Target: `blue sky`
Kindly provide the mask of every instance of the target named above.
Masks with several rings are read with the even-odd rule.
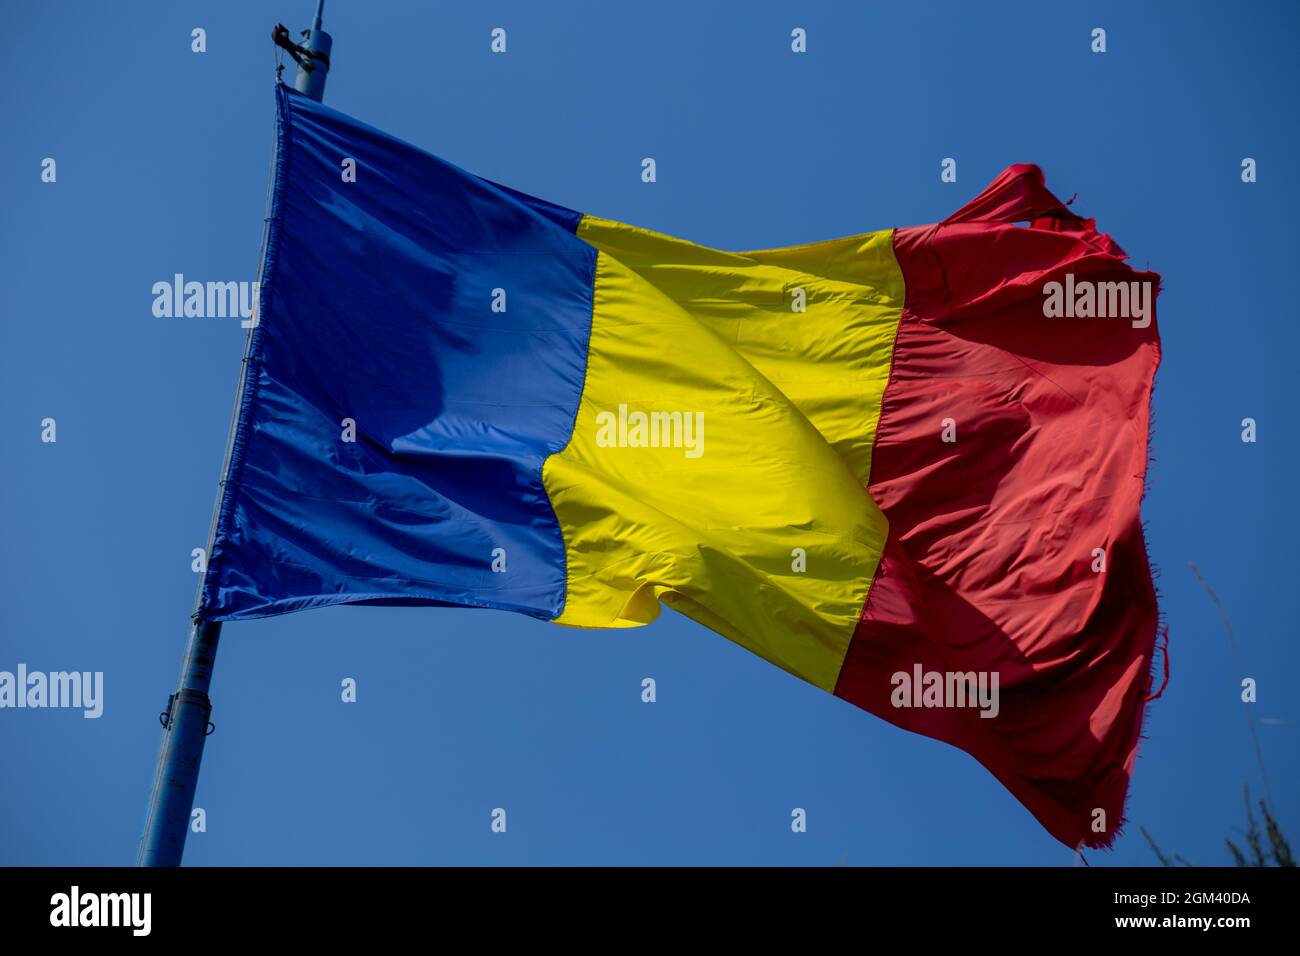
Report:
[[[1241,785],[1261,786],[1238,693],[1243,675],[1258,680],[1257,720],[1277,813],[1293,839],[1300,833],[1295,582],[1295,263],[1298,259],[1294,41],[1300,9],[1290,3],[653,3],[422,3],[328,0],[325,23],[336,43],[326,102],[486,177],[571,207],[730,249],[780,246],[944,218],[1012,162],[1040,163],[1052,188],[1164,277],[1153,464],[1144,514],[1171,637],[1173,681],[1150,711],[1129,803],[1130,829],[1091,865],[1153,863],[1136,823],[1196,863],[1229,863],[1222,839],[1242,825]],[[237,320],[154,318],[150,286],[179,272],[205,281],[255,278],[274,114],[272,25],[307,26],[313,0],[114,3],[13,0],[0,39],[0,211],[4,307],[0,344],[0,669],[104,671],[105,714],[0,709],[0,864],[119,864],[133,861],[160,735],[157,717],[174,685],[196,584],[189,557],[207,533],[244,338]],[[209,829],[188,839],[189,864],[1071,864],[1074,858],[967,754],[895,728],[805,684],[670,611],[648,629],[582,633],[495,611],[335,607],[226,627],[215,674],[214,719],[197,796]],[[1186,567],[1195,560],[1233,616],[1245,673],[1234,668],[1217,613]],[[489,53],[489,31],[507,29],[508,54]],[[640,183],[641,157],[657,158],[658,183]],[[808,30],[808,54],[790,53],[790,29]],[[508,809],[508,833],[489,832],[492,808]],[[808,810],[808,833],[790,832],[791,807]],[[958,183],[940,183],[939,162],[958,159]],[[358,703],[339,702],[342,678],[358,680]],[[1259,182],[1241,183],[1241,158],[1257,159]],[[58,420],[57,444],[39,441],[44,417]],[[1090,53],[1090,31],[1107,29],[1107,53]],[[658,703],[640,702],[644,676],[658,681]],[[58,182],[40,182],[42,158],[57,159]],[[1258,443],[1239,440],[1245,416],[1258,420]],[[192,28],[207,30],[207,53],[190,52]]]

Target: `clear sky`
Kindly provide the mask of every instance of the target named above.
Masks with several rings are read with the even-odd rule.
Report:
[[[1171,635],[1172,683],[1150,710],[1130,798],[1130,828],[1091,865],[1154,863],[1136,823],[1195,863],[1230,863],[1223,839],[1244,824],[1241,787],[1262,788],[1239,696],[1242,676],[1258,680],[1255,712],[1277,813],[1293,840],[1300,836],[1295,558],[1297,198],[1297,4],[859,2],[327,2],[326,25],[336,42],[325,102],[488,178],[571,207],[729,249],[779,246],[943,219],[1012,162],[1040,163],[1051,187],[1165,279],[1159,314],[1164,346],[1145,521]],[[235,319],[156,319],[151,286],[178,273],[203,281],[255,278],[274,120],[272,25],[307,26],[315,0],[109,3],[7,0],[0,32],[0,278],[0,669],[104,671],[104,715],[95,721],[68,710],[0,710],[0,864],[121,864],[133,861],[160,737],[157,716],[174,686],[197,582],[189,554],[205,543],[245,334]],[[580,632],[494,611],[342,607],[226,626],[216,670],[213,721],[197,795],[208,829],[188,839],[189,864],[1072,864],[1075,860],[970,756],[898,729],[796,679],[670,611],[648,629]],[[1218,615],[1186,566],[1193,559],[1218,591],[1236,626],[1243,667],[1234,667]],[[507,29],[507,54],[488,51],[492,27]],[[642,157],[657,158],[658,183],[640,182]],[[508,810],[507,834],[489,832],[492,808]],[[790,53],[792,28],[807,29],[808,53]],[[807,809],[808,833],[791,833],[791,808]],[[958,159],[958,182],[940,182],[942,158]],[[339,701],[343,678],[358,680],[358,703]],[[656,678],[658,702],[641,703],[640,680]],[[1258,160],[1258,183],[1241,182],[1242,158]],[[1092,28],[1106,28],[1107,53],[1090,52]],[[1258,420],[1258,442],[1241,442],[1242,418]],[[45,417],[57,419],[57,444],[40,441]],[[207,53],[190,52],[193,28],[206,29]],[[43,158],[57,160],[57,183],[41,183]]]

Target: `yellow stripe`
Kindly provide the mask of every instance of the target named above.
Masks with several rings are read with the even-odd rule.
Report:
[[[904,292],[889,231],[782,250],[727,254],[615,222],[586,217],[577,234],[599,249],[586,382],[570,444],[546,461],[543,478],[566,541],[567,598],[559,623],[589,627],[630,626],[653,621],[661,601],[827,691],[832,690],[884,543],[887,523],[863,488]],[[637,413],[658,413],[655,448],[637,430]],[[702,416],[702,441],[692,450],[682,426]],[[806,312],[790,310],[797,288],[806,296]],[[806,570],[797,570],[798,548],[806,555]]]

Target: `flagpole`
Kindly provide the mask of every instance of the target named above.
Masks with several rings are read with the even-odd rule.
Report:
[[[135,865],[151,867],[180,866],[190,823],[204,743],[213,726],[210,721],[212,705],[208,694],[222,627],[221,622],[200,620],[204,581],[201,577],[189,635],[177,687],[160,718],[164,733]],[[287,44],[299,65],[294,84],[296,91],[322,102],[333,38],[321,28],[324,0],[320,0],[304,45]],[[225,482],[227,477],[253,331],[248,328],[241,371],[205,555],[211,556]],[[268,201],[259,271],[265,258],[266,235],[270,213]]]
[[[332,48],[332,37],[322,29],[321,21],[323,12],[324,0],[318,0],[317,10],[303,47],[309,58],[305,61],[299,60],[299,69],[295,78],[295,89],[318,102],[323,101],[325,83],[329,69],[329,55]]]

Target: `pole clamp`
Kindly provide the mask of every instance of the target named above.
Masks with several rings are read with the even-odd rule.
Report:
[[[292,41],[288,28],[282,24],[278,24],[273,28],[272,39],[276,46],[286,50],[300,68],[307,72],[311,71],[315,65],[310,61],[314,59],[322,62],[328,72],[330,65],[329,56],[321,51],[312,50]],[[310,30],[303,31],[304,37],[310,37]]]
[[[170,694],[168,700],[167,705],[165,710],[159,714],[159,719],[162,727],[166,730],[170,729],[172,721],[172,709],[176,694]]]
[[[159,721],[164,730],[170,731],[175,724],[178,705],[182,703],[188,703],[202,708],[205,717],[210,716],[212,708],[210,700],[207,694],[202,692],[188,689],[184,689],[169,695],[166,709],[159,714]],[[215,730],[215,724],[210,720],[206,720],[204,736],[210,736]]]

